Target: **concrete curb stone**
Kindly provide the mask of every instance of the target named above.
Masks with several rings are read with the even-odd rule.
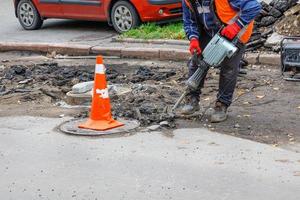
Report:
[[[49,44],[43,43],[26,43],[8,42],[1,42],[0,45],[0,52],[11,51],[28,51],[39,52],[46,53],[48,52]]]
[[[190,52],[186,50],[181,50],[177,49],[175,50],[161,49],[159,52],[159,59],[162,60],[167,60],[180,61],[184,61],[188,60],[191,56],[190,57]]]
[[[82,56],[89,55],[91,50],[92,46],[88,45],[68,44],[50,44],[48,48],[48,52],[50,53],[55,51],[58,54],[65,54],[73,56]]]
[[[248,64],[258,64],[265,65],[276,66],[280,66],[281,64],[281,56],[279,54],[269,53],[248,53],[245,55],[245,59],[250,63]]]
[[[25,43],[7,42],[3,42],[5,43],[0,43],[0,52],[11,51],[30,51],[34,52],[51,53],[55,51],[58,54],[79,55],[89,55],[90,53],[91,46],[89,45],[68,44],[56,44],[36,43]]]
[[[246,53],[245,55],[245,59],[249,62],[247,63],[254,64],[259,64],[259,53]]]
[[[127,43],[136,43],[157,44],[161,44],[178,45],[188,45],[189,43],[189,41],[185,40],[179,40],[161,39],[147,39],[149,40],[142,39],[128,38],[124,38],[114,37],[116,38],[112,38],[112,42]]]
[[[98,56],[98,54],[106,56],[114,56],[121,57],[121,52],[122,48],[116,47],[102,47],[96,46],[91,48],[91,52],[89,53],[93,54],[97,54]]]
[[[258,63],[261,64],[265,65],[280,66],[281,64],[281,58],[279,54],[260,54],[258,57]]]
[[[121,57],[128,58],[134,58],[151,59],[158,59],[159,57],[159,49],[149,48],[125,48],[121,50]]]

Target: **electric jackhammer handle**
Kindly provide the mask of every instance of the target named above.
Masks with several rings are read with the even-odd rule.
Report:
[[[194,50],[192,57],[192,60],[193,64],[199,66],[199,58],[200,60],[203,59],[203,55],[201,53],[200,56],[197,52],[197,50]]]
[[[198,65],[198,56],[197,51],[198,50],[194,49],[192,57],[192,61],[194,65]]]

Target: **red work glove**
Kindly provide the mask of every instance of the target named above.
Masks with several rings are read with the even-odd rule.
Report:
[[[198,55],[200,55],[202,51],[200,47],[200,44],[198,39],[194,38],[193,37],[190,41],[190,49],[189,49],[191,54],[193,55],[195,51],[196,51]]]
[[[241,29],[241,28],[237,23],[233,23],[233,24],[228,25],[224,28],[223,29],[221,32],[221,36],[222,35],[231,40],[238,34]]]

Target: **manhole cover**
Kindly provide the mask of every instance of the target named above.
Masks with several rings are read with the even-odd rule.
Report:
[[[134,120],[116,119],[119,121],[125,124],[124,125],[124,126],[105,131],[98,131],[86,129],[82,129],[78,128],[78,126],[79,124],[84,122],[88,120],[86,119],[74,119],[63,123],[58,127],[61,132],[74,135],[85,136],[96,136],[118,134],[122,134],[131,133],[135,131],[140,125],[140,124],[138,121]]]

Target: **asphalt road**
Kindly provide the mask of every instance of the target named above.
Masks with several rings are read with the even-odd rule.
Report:
[[[0,193],[1,199],[20,199],[24,200],[37,199],[60,199],[137,200],[184,200],[193,200],[197,199],[210,200],[285,200],[300,200],[300,155],[294,152],[234,137],[211,132],[205,129],[181,129],[174,131],[173,136],[166,136],[160,132],[140,133],[126,137],[100,138],[78,137],[67,135],[54,131],[55,126],[67,119],[28,117],[18,117],[0,118]]]
[[[80,43],[86,43],[94,45],[103,43],[108,41],[114,35],[117,33],[105,22],[97,22],[77,21],[73,20],[51,19],[45,21],[42,29],[38,30],[31,31],[27,31],[22,28],[14,14],[13,0],[0,0],[0,41],[3,42],[7,41],[12,42],[36,42],[59,43],[69,42]]]

